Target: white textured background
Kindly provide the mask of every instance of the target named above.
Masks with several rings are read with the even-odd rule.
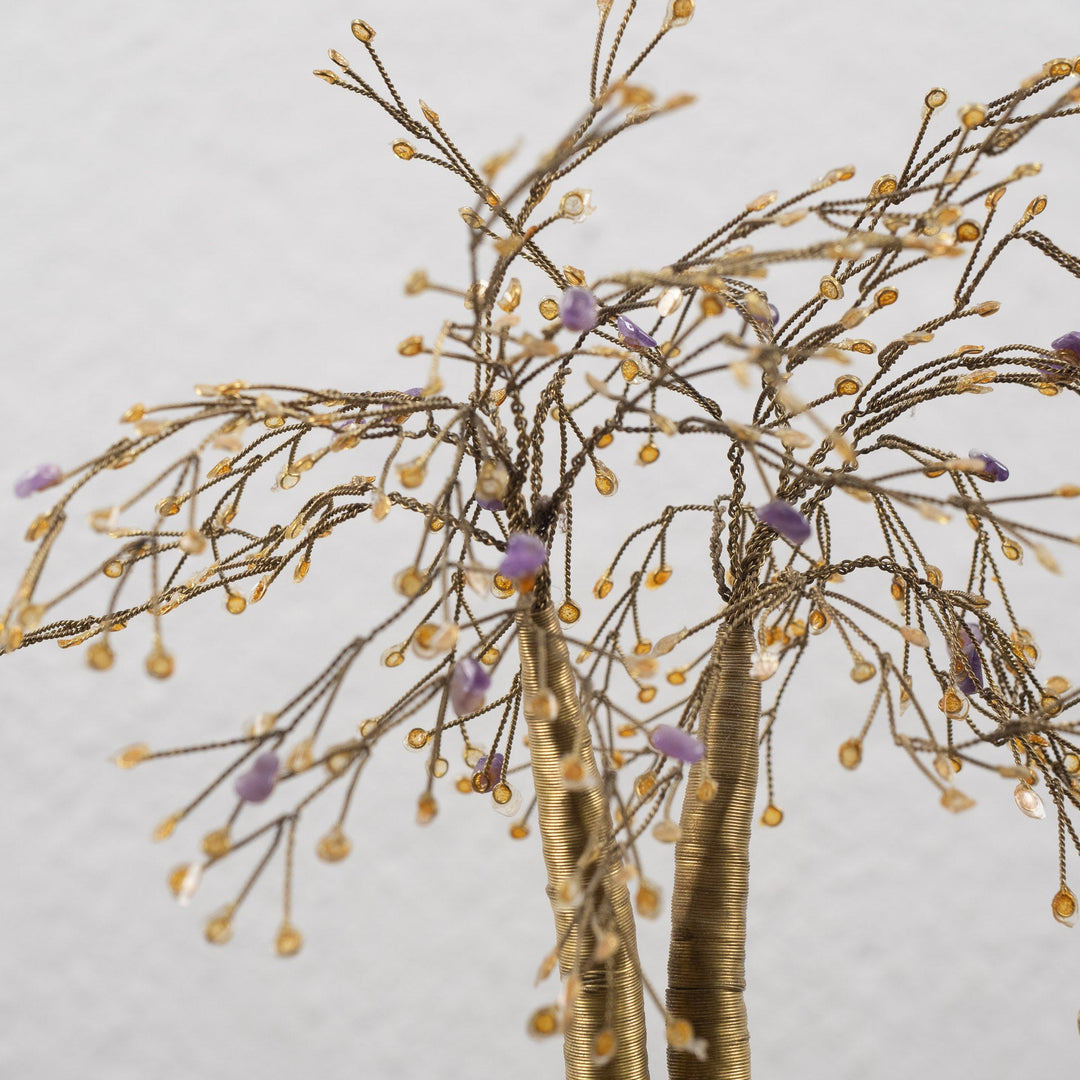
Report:
[[[373,0],[362,10],[329,0],[196,3],[5,0],[0,17],[0,383],[6,408],[0,469],[0,589],[12,587],[28,548],[20,538],[34,509],[10,498],[12,481],[37,460],[79,461],[116,435],[115,417],[131,402],[183,398],[194,381],[288,379],[319,386],[409,385],[393,343],[439,324],[439,304],[404,300],[399,283],[418,264],[445,280],[462,280],[456,180],[392,158],[390,121],[367,104],[311,78],[329,44],[358,59],[348,20],[365,16],[406,99],[426,98],[474,161],[527,133],[526,156],[542,151],[582,107],[594,5],[588,0],[451,3]],[[316,566],[303,590],[231,620],[211,604],[171,616],[180,669],[171,684],[152,684],[140,672],[143,646],[120,641],[117,670],[103,678],[51,647],[25,651],[0,663],[0,1078],[207,1080],[252,1076],[454,1078],[492,1069],[516,1080],[560,1075],[560,1047],[528,1042],[523,1021],[546,996],[530,980],[552,937],[536,843],[512,844],[482,800],[452,800],[428,831],[411,824],[420,763],[389,746],[370,771],[351,826],[355,854],[338,868],[302,858],[295,919],[308,937],[304,953],[288,964],[271,955],[276,881],[257,891],[225,951],[203,944],[200,920],[217,893],[177,911],[161,879],[195,851],[206,818],[154,849],[143,838],[192,789],[199,767],[165,765],[120,775],[103,760],[137,738],[159,745],[236,731],[245,716],[273,706],[307,680],[363,619],[359,586],[340,587]],[[840,771],[834,749],[860,722],[835,680],[810,688],[776,747],[784,827],[755,837],[748,1001],[760,1080],[1076,1074],[1080,940],[1051,921],[1048,900],[1056,887],[1054,827],[1020,817],[1005,781],[969,785],[980,805],[957,819],[940,811],[932,790],[878,731],[857,774]],[[601,209],[554,254],[594,270],[661,263],[764,189],[794,187],[848,160],[861,169],[853,189],[902,164],[926,88],[946,85],[955,104],[997,96],[1048,58],[1080,49],[1075,0],[982,3],[701,3],[697,18],[649,63],[643,78],[663,92],[695,91],[700,104],[634,136],[584,177]],[[1077,284],[1023,251],[982,295],[1004,302],[1003,314],[977,328],[987,341],[1044,341],[1080,324]],[[1015,401],[939,441],[994,443],[1025,485],[1080,479],[1072,430]],[[1026,565],[1019,594],[1048,654],[1043,671],[1075,677],[1075,559],[1063,584]],[[1034,148],[1049,167],[1026,191],[1052,195],[1041,227],[1069,248],[1080,248],[1077,124],[1058,125]],[[368,545],[344,553],[353,574],[386,577],[401,561]],[[647,969],[663,985],[664,924],[643,930]],[[660,18],[657,0],[642,0],[642,26]],[[599,568],[586,560],[579,596]]]

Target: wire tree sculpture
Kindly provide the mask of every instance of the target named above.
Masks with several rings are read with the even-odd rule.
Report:
[[[645,997],[665,1023],[671,1077],[749,1077],[749,1042],[742,994],[749,841],[762,756],[767,798],[760,825],[781,824],[771,768],[772,740],[803,668],[844,657],[869,702],[838,751],[841,766],[856,769],[871,724],[884,725],[949,812],[973,805],[957,779],[963,768],[992,770],[1011,780],[1022,813],[1057,819],[1058,877],[1052,915],[1072,926],[1078,901],[1065,880],[1080,799],[1080,752],[1068,683],[1037,674],[1038,647],[1006,590],[1007,570],[1027,552],[1055,571],[1054,544],[1076,542],[1023,515],[1030,502],[1080,496],[1077,485],[1001,495],[1009,471],[992,451],[927,445],[904,432],[912,408],[945,409],[1000,388],[1068,399],[1080,389],[1080,330],[1038,343],[934,345],[956,327],[977,339],[1000,305],[982,294],[987,273],[1020,242],[1078,278],[1080,261],[1032,226],[1046,200],[1036,195],[1015,218],[1015,191],[1039,166],[1017,163],[1016,148],[1036,126],[1080,112],[1079,63],[1059,58],[995,101],[961,107],[957,126],[931,137],[947,94],[932,89],[904,167],[847,196],[835,192],[856,170],[838,167],[802,191],[761,195],[658,270],[590,274],[557,258],[559,229],[592,213],[591,192],[570,186],[573,170],[630,130],[691,102],[684,94],[660,102],[633,79],[654,47],[693,16],[694,0],[673,0],[648,46],[620,69],[620,48],[637,4],[601,0],[586,109],[555,148],[514,183],[501,184],[506,156],[474,167],[427,104],[408,107],[383,66],[366,21],[351,24],[365,55],[359,70],[334,49],[320,79],[372,101],[402,127],[392,152],[452,172],[468,189],[468,280],[458,289],[412,273],[405,292],[439,291],[455,298],[434,333],[405,337],[397,351],[426,365],[421,385],[340,391],[237,382],[196,387],[195,400],[127,410],[125,436],[75,469],[41,464],[16,484],[19,497],[58,487],[61,498],[29,525],[34,554],[3,617],[2,652],[48,641],[81,651],[90,667],[106,672],[129,624],[150,624],[149,676],[172,675],[166,615],[212,592],[237,616],[287,577],[301,582],[323,548],[353,528],[395,531],[402,553],[394,607],[377,612],[296,695],[243,731],[168,750],[132,744],[115,757],[121,769],[195,752],[217,763],[204,787],[156,828],[162,841],[222,788],[235,794],[231,812],[202,836],[201,856],[174,869],[168,887],[186,902],[224,860],[251,858],[248,880],[205,924],[208,942],[227,942],[246,896],[273,864],[284,873],[277,953],[293,957],[304,941],[293,919],[291,885],[305,812],[317,799],[334,803],[337,821],[313,846],[331,864],[350,855],[349,807],[376,745],[390,736],[422,756],[416,820],[431,823],[460,760],[459,791],[484,795],[508,816],[513,839],[539,831],[556,929],[540,977],[560,971],[557,995],[528,1021],[534,1036],[563,1036],[567,1077],[646,1077]],[[614,461],[628,442],[637,465],[661,471],[664,445],[679,439],[703,448],[696,503],[643,506],[640,522],[624,539],[606,538],[590,492],[616,497]],[[77,582],[53,585],[45,571],[75,507],[121,468],[138,477],[115,504],[90,510],[90,528],[112,542],[109,556]],[[638,960],[634,918],[658,918],[665,905],[648,872],[645,833],[675,848],[667,995],[656,992]],[[697,565],[677,567],[701,611],[678,627],[652,598],[676,574],[667,554],[676,534],[697,547]],[[610,559],[585,606],[572,543],[584,527],[591,546],[610,543]],[[382,667],[382,684],[365,679],[365,719],[357,726],[336,710],[353,676]],[[965,521],[971,544],[966,574],[951,581],[939,567]],[[781,277],[800,302],[780,313],[765,284]],[[859,529],[842,528],[844,497],[863,514]]]

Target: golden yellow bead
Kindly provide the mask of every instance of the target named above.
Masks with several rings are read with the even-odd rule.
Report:
[[[113,759],[115,764],[122,769],[131,769],[151,755],[150,748],[144,743],[136,743],[125,748]]]
[[[650,685],[640,687],[636,698],[642,703],[649,703],[656,697],[657,691],[657,687]]]
[[[631,383],[640,374],[640,368],[635,360],[628,358],[623,360],[620,366],[620,372],[622,376],[627,383]]]
[[[158,503],[156,508],[158,515],[162,517],[173,516],[180,512],[181,504],[180,500],[174,496],[168,496]]]
[[[669,671],[666,676],[666,680],[673,685],[682,685],[686,682],[685,669],[681,668],[676,668]]]
[[[547,321],[551,321],[557,318],[559,314],[559,307],[557,301],[551,297],[545,297],[539,302],[538,309],[541,316]]]
[[[405,655],[402,646],[394,646],[385,651],[382,655],[381,660],[383,665],[390,668],[394,668],[404,663]]]
[[[240,614],[246,609],[247,601],[242,595],[233,593],[228,596],[225,606],[227,611],[232,614]]]
[[[212,944],[219,945],[225,944],[232,938],[232,909],[226,909],[208,920],[205,926],[204,935],[207,941]]]
[[[499,658],[500,654],[500,650],[494,646],[488,646],[480,656],[480,662],[487,666],[491,666],[495,664]]]
[[[1052,899],[1052,912],[1056,920],[1068,926],[1074,925],[1076,921],[1078,912],[1078,906],[1076,897],[1067,886],[1063,885]]]
[[[559,1018],[558,1013],[554,1007],[549,1005],[539,1008],[531,1015],[527,1027],[528,1033],[535,1038],[545,1038],[556,1034],[559,1029]]]
[[[576,623],[579,619],[581,614],[580,608],[572,601],[568,599],[561,604],[558,610],[558,617],[561,622],[568,624]]]
[[[293,773],[301,773],[310,768],[314,759],[312,738],[304,738],[296,745],[286,757],[286,768]]]
[[[654,443],[646,443],[638,450],[638,460],[645,465],[653,463],[659,458],[660,454],[659,448]]]
[[[391,145],[392,151],[400,160],[409,160],[415,155],[416,151],[414,146],[404,139],[397,139]]]
[[[597,448],[605,448],[613,443],[613,436],[611,432],[607,432],[597,438],[596,443]]]
[[[819,293],[822,298],[829,300],[838,300],[842,298],[844,294],[843,288],[839,281],[834,277],[830,275],[823,276],[819,283]]]
[[[510,836],[514,839],[525,839],[529,834],[529,829],[524,823],[516,822],[509,828]]]
[[[851,396],[858,393],[862,385],[860,380],[854,376],[846,375],[840,377],[835,381],[834,386],[835,391],[838,395],[845,396]]]
[[[603,599],[607,597],[611,591],[613,584],[610,578],[604,576],[598,580],[594,587],[593,592],[594,597],[598,599]]]
[[[285,922],[281,926],[275,941],[275,950],[278,955],[284,957],[293,957],[301,950],[303,943],[303,935],[289,923]]]
[[[403,356],[414,356],[419,354],[423,348],[423,338],[420,336],[410,336],[399,343],[397,347],[397,352]]]
[[[156,648],[146,657],[145,668],[148,674],[157,679],[167,679],[175,672],[175,661],[172,655],[160,648]]]
[[[856,662],[851,670],[850,675],[851,679],[857,683],[862,683],[870,680],[876,675],[877,671],[876,667],[867,661],[861,659]]]
[[[180,814],[173,814],[161,821],[152,834],[152,839],[156,842],[161,842],[171,837],[180,819]]]
[[[605,466],[597,463],[595,467],[595,473],[594,482],[596,489],[602,496],[607,497],[613,496],[617,492],[618,486],[618,482],[614,473]]]
[[[635,792],[640,799],[644,799],[656,788],[657,778],[654,772],[649,771],[644,773],[635,780]]]
[[[862,745],[861,740],[857,738],[853,738],[846,741],[840,746],[838,754],[839,760],[842,766],[847,769],[852,770],[856,768],[860,764],[862,757]]]
[[[511,802],[513,795],[512,789],[505,782],[499,782],[492,788],[491,793],[493,800],[498,804],[504,806]]]
[[[501,574],[497,573],[493,576],[492,585],[492,592],[495,597],[501,599],[506,599],[513,595],[514,591],[514,584],[511,579]]]
[[[783,813],[781,809],[770,802],[765,808],[760,818],[760,822],[763,826],[772,827],[778,826],[783,821]]]
[[[87,663],[92,670],[105,671],[112,667],[115,657],[111,648],[106,641],[98,641],[91,644],[87,649],[86,656]]]
[[[204,853],[212,858],[221,858],[231,850],[232,842],[229,828],[227,826],[207,833],[202,839],[201,846]]]
[[[340,825],[335,824],[318,842],[316,849],[317,856],[325,862],[337,862],[346,858],[351,850],[351,843],[344,833]]]

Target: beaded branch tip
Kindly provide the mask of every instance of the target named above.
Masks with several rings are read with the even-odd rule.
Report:
[[[982,294],[990,267],[1005,270],[1017,245],[1034,248],[1064,273],[1080,278],[1080,261],[1032,226],[1047,200],[1021,193],[1040,167],[1014,160],[1031,130],[1078,114],[1073,63],[1055,59],[1016,89],[942,124],[945,91],[930,90],[904,169],[837,195],[857,174],[845,164],[807,185],[758,197],[660,269],[587,273],[557,258],[559,229],[594,212],[591,191],[561,188],[573,170],[628,131],[688,102],[683,95],[661,103],[631,79],[657,42],[692,18],[693,0],[672,0],[650,46],[617,72],[631,3],[615,27],[609,0],[601,3],[586,109],[559,143],[515,182],[493,189],[505,159],[474,167],[429,105],[406,106],[374,48],[375,29],[358,19],[351,26],[373,74],[363,76],[337,51],[317,77],[373,101],[403,129],[391,152],[450,171],[466,185],[470,280],[452,288],[413,271],[404,291],[452,296],[444,323],[401,340],[398,385],[347,391],[237,382],[198,386],[190,401],[124,412],[125,437],[74,469],[38,465],[15,484],[20,498],[66,484],[26,533],[35,550],[1,621],[0,652],[54,640],[105,672],[140,624],[150,624],[149,675],[168,679],[175,665],[163,642],[169,613],[212,592],[237,616],[289,581],[299,583],[348,529],[392,530],[402,561],[391,579],[397,598],[294,696],[233,735],[157,752],[139,742],[114,758],[120,768],[192,752],[223,762],[203,789],[156,829],[163,840],[214,796],[236,797],[226,818],[202,838],[203,861],[174,869],[168,885],[186,903],[217,864],[249,845],[263,853],[239,894],[205,924],[207,941],[226,943],[244,898],[281,853],[284,909],[275,951],[293,957],[304,943],[290,911],[296,834],[312,801],[338,799],[337,822],[312,845],[324,863],[347,858],[349,805],[375,745],[392,733],[422,757],[416,821],[434,823],[444,787],[487,796],[521,840],[534,813],[544,841],[558,938],[544,976],[559,966],[563,990],[528,1022],[533,1036],[564,1035],[569,1075],[585,1078],[614,1061],[621,1076],[644,1076],[644,997],[662,1011],[675,1076],[698,1060],[744,1069],[745,1020],[739,995],[698,1004],[677,973],[714,960],[719,986],[739,985],[742,958],[711,937],[717,913],[687,908],[687,895],[711,895],[745,908],[745,882],[705,854],[747,845],[762,747],[766,827],[781,825],[771,751],[803,671],[815,663],[858,685],[862,717],[840,734],[839,766],[860,768],[874,721],[913,761],[948,812],[974,805],[956,781],[964,766],[1010,778],[1021,813],[1057,819],[1058,867],[1053,917],[1071,926],[1077,903],[1065,880],[1069,851],[1079,852],[1080,750],[1071,684],[1038,671],[1039,651],[1006,589],[1025,552],[1057,572],[1053,548],[1077,543],[1026,512],[1045,501],[1080,496],[1076,483],[1043,488],[1009,472],[1007,444],[962,453],[947,444],[953,402],[1000,391],[1073,401],[1080,390],[1080,331],[1055,325],[1030,344],[996,344],[983,328],[1001,305]],[[633,918],[660,915],[662,896],[644,874],[644,832],[676,847],[675,939],[667,1004],[652,991],[637,959]],[[654,480],[634,481],[633,526],[621,541],[604,532],[620,482],[609,461],[634,461],[648,479],[681,444],[708,448],[692,480],[699,502],[671,502]],[[65,529],[87,511],[102,559],[76,582],[52,583],[50,560]],[[108,506],[78,508],[115,469],[134,477],[127,495]],[[939,419],[940,446],[906,436],[905,419],[917,405]],[[942,571],[962,542],[970,544],[966,571]],[[939,348],[937,335],[962,328],[973,341]],[[583,608],[581,578],[605,566]],[[367,718],[342,724],[351,694]],[[926,276],[931,303],[912,286]]]

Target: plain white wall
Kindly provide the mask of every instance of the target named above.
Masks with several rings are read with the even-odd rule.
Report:
[[[431,332],[442,317],[438,302],[405,300],[399,283],[420,264],[442,280],[463,280],[461,192],[450,177],[396,161],[386,145],[398,132],[375,108],[311,78],[330,44],[356,59],[349,19],[366,17],[404,97],[430,101],[474,161],[525,136],[524,160],[543,150],[583,106],[595,8],[589,0],[457,4],[377,0],[362,10],[327,0],[187,4],[7,0],[1,18],[0,377],[6,408],[0,475],[0,589],[12,588],[29,548],[20,538],[35,509],[10,498],[13,479],[38,460],[79,461],[116,436],[115,418],[132,402],[182,399],[194,382],[244,378],[359,387],[405,377],[392,345],[409,332]],[[553,991],[530,984],[552,935],[536,843],[512,844],[482,800],[452,800],[430,830],[412,825],[420,762],[388,746],[368,775],[351,828],[355,854],[339,868],[301,859],[295,920],[308,937],[304,953],[286,964],[272,955],[277,882],[259,888],[225,951],[202,943],[202,917],[222,890],[178,911],[162,884],[168,868],[193,856],[207,817],[158,848],[144,841],[154,823],[182,802],[205,771],[196,761],[120,773],[103,763],[114,749],[141,738],[157,746],[228,733],[299,688],[360,625],[362,590],[315,566],[303,589],[231,620],[212,603],[172,615],[178,676],[151,686],[133,646],[104,679],[47,645],[0,663],[0,1018],[0,1077],[173,1080],[346,1075],[453,1078],[489,1066],[521,1080],[559,1075],[560,1047],[526,1040],[525,1017]],[[785,825],[755,837],[748,1002],[758,1078],[1067,1075],[1077,1062],[1078,940],[1049,918],[1057,866],[1053,826],[1021,817],[1005,782],[977,785],[978,808],[955,819],[880,732],[853,776],[835,765],[835,748],[856,726],[848,688],[819,680],[776,746]],[[556,257],[597,269],[660,264],[763,190],[795,186],[849,160],[860,167],[858,184],[902,164],[928,87],[947,86],[954,104],[999,95],[1050,57],[1077,51],[1080,25],[1074,0],[982,3],[702,3],[692,26],[672,36],[642,77],[664,93],[695,91],[700,104],[640,133],[632,156],[602,158],[586,177],[600,209]],[[1077,283],[1024,255],[987,293],[1005,304],[986,341],[1043,341],[1080,324]],[[1080,477],[1069,427],[1044,435],[1044,413],[1013,397],[971,430],[949,431],[959,445],[1013,427],[1009,464],[1028,487]],[[1030,189],[1052,196],[1042,227],[1067,247],[1080,248],[1078,128],[1061,122],[1037,146],[1048,167]],[[1076,589],[1076,559],[1063,583],[1025,565],[1020,590],[1048,655],[1044,672],[1078,675],[1062,589]],[[361,580],[399,568],[366,534],[332,566]],[[664,922],[642,929],[648,972],[663,985]],[[658,0],[642,0],[639,33],[661,16]],[[662,1042],[655,1039],[654,1075],[664,1075]],[[650,852],[657,875],[670,849]]]

